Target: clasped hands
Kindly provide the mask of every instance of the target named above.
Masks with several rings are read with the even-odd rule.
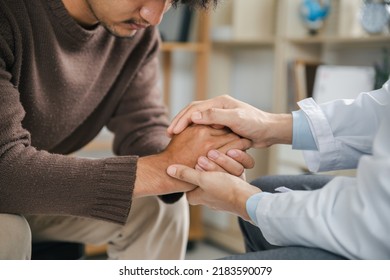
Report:
[[[185,108],[176,116],[167,130],[168,134],[172,136],[181,134],[189,126],[193,124],[198,124],[209,125],[228,128],[243,139],[250,139],[250,147],[257,148],[264,148],[279,143],[287,144],[291,142],[292,119],[290,114],[274,114],[263,111],[248,104],[235,99],[226,95],[203,101],[195,101]],[[190,204],[194,205],[199,204],[207,206],[214,209],[229,212],[239,216],[248,221],[251,221],[246,209],[246,203],[251,196],[262,191],[260,189],[235,176],[233,176],[227,172],[203,172],[186,166],[181,164],[175,164],[168,167],[167,174],[173,178],[198,186],[187,193],[187,198]],[[232,156],[231,152],[227,151],[228,155]]]
[[[224,128],[216,128],[206,125],[198,125],[194,124],[189,126],[180,133],[173,136],[170,142],[165,150],[158,154],[139,158],[135,186],[133,196],[138,197],[152,195],[159,195],[182,192],[189,192],[197,187],[193,184],[182,181],[167,175],[167,168],[173,164],[179,164],[200,171],[214,171],[225,172],[239,177],[243,175],[245,168],[252,168],[254,165],[254,161],[250,155],[245,152],[252,144],[250,140],[240,137],[228,129]]]
[[[245,207],[247,198],[253,194],[258,193],[260,190],[252,186],[245,181],[245,169],[254,167],[254,159],[245,151],[252,146],[252,141],[240,137],[236,134],[225,128],[215,129],[210,126],[200,125],[193,125],[188,127],[182,132],[173,136],[172,141],[167,150],[171,152],[171,148],[177,145],[188,151],[192,151],[187,159],[174,157],[178,153],[172,152],[171,157],[175,163],[167,168],[167,174],[178,180],[179,185],[186,184],[190,184],[188,189],[185,190],[189,203],[193,205],[202,204],[216,210],[223,210],[238,215],[247,220],[250,220]],[[200,130],[202,131],[200,136],[191,139],[197,143],[194,148],[191,142],[187,143],[182,142],[186,137],[179,137],[190,130]],[[195,164],[191,159],[199,158]],[[210,139],[208,134],[213,135]],[[184,159],[186,162],[179,162]],[[201,154],[207,153],[205,156]],[[191,168],[183,168],[186,166]],[[179,166],[180,170],[176,170]]]
[[[173,138],[165,151],[159,154],[139,159],[136,182],[133,196],[168,194],[178,192],[186,192],[189,204],[202,204],[214,209],[230,212],[249,220],[246,210],[246,202],[252,195],[262,191],[239,178],[245,169],[254,167],[254,161],[245,151],[250,148],[264,148],[276,144],[291,144],[292,134],[292,118],[290,114],[274,114],[262,111],[254,107],[228,96],[222,96],[210,100],[194,102],[185,108],[175,117],[167,132]],[[138,187],[146,182],[148,186]]]
[[[182,164],[200,171],[213,171],[226,172],[238,177],[245,177],[244,169],[254,167],[254,159],[245,151],[250,148],[252,144],[250,140],[239,136],[227,128],[221,127],[215,128],[211,126],[195,124],[188,127],[181,133],[173,136],[171,142],[168,146],[165,152],[169,154],[169,158],[176,164]]]

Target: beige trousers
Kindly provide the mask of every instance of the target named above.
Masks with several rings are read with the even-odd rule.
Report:
[[[188,237],[189,219],[189,212],[187,200],[184,195],[178,202],[171,204],[166,204],[156,197],[147,197],[134,200],[127,223],[123,226],[108,222],[78,217],[60,216],[31,215],[23,217],[15,215],[0,214],[0,259],[29,259],[31,254],[31,237],[33,242],[46,241],[69,241],[95,245],[108,244],[107,254],[109,259],[184,259]]]

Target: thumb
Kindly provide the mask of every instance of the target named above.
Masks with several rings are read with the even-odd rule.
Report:
[[[230,109],[226,109],[213,108],[203,111],[199,111],[192,113],[191,117],[191,121],[196,124],[213,125],[219,127],[225,126],[230,128],[231,129],[232,129],[234,116],[233,118],[233,111]]]
[[[167,169],[167,174],[172,177],[189,183],[198,186],[199,184],[200,171],[198,171],[192,168],[188,167],[184,165],[180,165],[176,164],[178,165],[170,165]]]

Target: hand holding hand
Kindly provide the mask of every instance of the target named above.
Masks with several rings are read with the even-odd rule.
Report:
[[[226,173],[218,172],[203,172],[181,165],[175,165],[168,166],[167,173],[172,177],[197,186],[194,190],[187,192],[187,198],[190,204],[194,205],[201,204],[216,210],[220,210],[232,213],[239,216],[250,222],[250,218],[246,210],[246,202],[251,195],[262,191],[237,177],[236,177]]]
[[[166,175],[166,168],[171,164],[176,163],[185,165],[194,168],[199,157],[204,156],[211,150],[222,149],[223,151],[233,149],[246,150],[250,145],[250,141],[246,139],[241,138],[227,129],[215,129],[209,126],[199,125],[192,125],[179,134],[174,136],[166,149],[161,154],[140,158],[138,161],[137,173],[133,197],[152,195],[158,195],[189,191],[196,186],[174,179]]]
[[[259,148],[268,147],[276,143],[283,144],[291,144],[292,140],[292,118],[290,114],[274,114],[262,111],[246,103],[237,100],[229,96],[226,95],[203,101],[197,101],[192,103],[180,112],[173,120],[167,131],[168,135],[172,136],[179,133],[192,123],[223,126],[229,127],[234,132],[239,135],[252,141],[252,147]]]

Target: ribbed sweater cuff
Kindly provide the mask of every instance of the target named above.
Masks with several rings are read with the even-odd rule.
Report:
[[[125,156],[123,157],[107,158],[104,167],[98,187],[96,201],[93,206],[92,216],[96,218],[122,224],[126,223],[131,206],[135,180],[138,156]]]

